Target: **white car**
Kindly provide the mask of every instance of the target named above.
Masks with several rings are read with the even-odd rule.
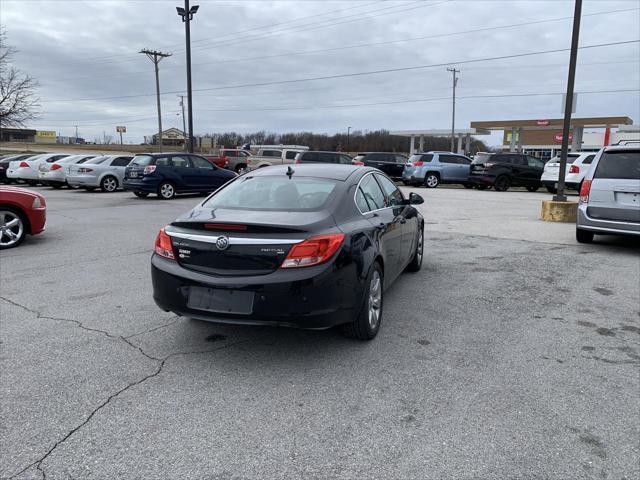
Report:
[[[23,180],[32,185],[36,185],[39,181],[39,167],[41,163],[52,163],[72,155],[68,153],[49,153],[39,155],[23,160],[10,162],[7,172],[7,177],[10,179]]]
[[[567,154],[567,160],[565,178],[565,183],[566,187],[579,191],[583,180],[588,171],[593,160],[598,152],[571,152]],[[541,182],[550,193],[555,193],[557,188],[557,184],[559,177],[560,157],[557,156],[550,159],[546,164],[541,178]]]
[[[90,155],[82,154],[80,155],[72,155],[51,163],[44,162],[39,165],[39,179],[41,183],[56,188],[61,188],[67,184],[66,177],[69,165],[75,165],[82,164],[95,158],[99,155]]]

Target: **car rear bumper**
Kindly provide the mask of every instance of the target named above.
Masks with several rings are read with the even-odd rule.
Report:
[[[18,168],[14,169],[7,170],[7,177],[10,178],[28,180],[38,180],[38,171],[31,168]]]
[[[67,183],[72,186],[87,187],[87,186],[92,187],[98,187],[99,183],[98,178],[94,176],[84,175],[75,175],[73,176],[67,176],[66,179]]]
[[[124,180],[122,183],[122,187],[124,190],[141,192],[152,193],[156,193],[158,189],[159,182],[157,179],[153,179],[144,177],[134,180],[126,178]]]
[[[467,182],[468,183],[475,185],[482,185],[491,186],[494,184],[495,178],[494,176],[482,175],[469,175]]]
[[[185,316],[218,323],[255,325],[287,326],[311,329],[323,329],[352,321],[361,305],[363,288],[356,280],[357,276],[354,264],[338,269],[331,263],[297,270],[279,270],[267,275],[247,277],[215,277],[184,268],[175,261],[168,260],[154,254],[151,263],[151,272],[154,300],[161,309]],[[205,309],[193,307],[192,292],[193,288],[212,289],[225,295],[237,294],[253,298],[244,303],[248,313],[210,311],[216,307]],[[219,304],[220,309],[227,308]]]
[[[47,172],[39,172],[39,180],[44,183],[48,183],[65,184],[66,182],[66,176],[64,172],[60,170],[52,172],[51,171]]]
[[[589,216],[587,211],[588,205],[586,204],[579,204],[578,209],[576,226],[581,229],[603,234],[617,234],[640,235],[640,222],[629,222],[601,219],[597,219]]]

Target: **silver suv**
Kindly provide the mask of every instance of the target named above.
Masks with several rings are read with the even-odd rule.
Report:
[[[621,145],[605,147],[598,152],[582,184],[578,209],[576,232],[577,241],[581,243],[592,243],[595,234],[621,234],[640,235],[640,145],[635,145]]]

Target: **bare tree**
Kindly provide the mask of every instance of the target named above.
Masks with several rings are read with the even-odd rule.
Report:
[[[6,44],[6,33],[0,29],[0,127],[22,127],[30,120],[36,119],[38,115],[39,101],[36,92],[39,83],[29,75],[10,65],[10,60],[16,52],[15,48]]]
[[[109,144],[113,143],[113,135],[109,134],[110,135],[104,135],[103,142],[106,145],[111,145]]]

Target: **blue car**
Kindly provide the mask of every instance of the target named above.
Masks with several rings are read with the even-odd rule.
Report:
[[[466,156],[449,152],[442,152],[433,151],[412,155],[406,164],[403,173],[402,180],[405,185],[409,185],[418,186],[423,185],[428,188],[435,188],[442,183],[457,183],[462,184],[467,188],[471,188],[471,184],[468,183],[468,179],[472,160]]]
[[[237,176],[234,172],[217,167],[205,158],[197,155],[180,153],[137,154],[126,168],[123,183],[123,188],[132,192],[139,197],[147,197],[150,193],[157,194],[160,199],[171,199],[178,193],[208,193],[217,189],[233,178]]]

